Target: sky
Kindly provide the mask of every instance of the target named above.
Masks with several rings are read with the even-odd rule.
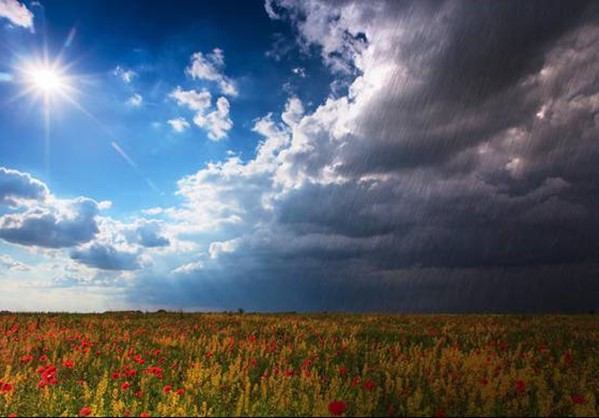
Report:
[[[585,1],[353,1],[349,0],[184,1],[162,2],[101,0],[57,1],[0,0],[0,310],[101,312],[106,310],[277,311],[434,312],[588,312],[599,308],[599,4]]]

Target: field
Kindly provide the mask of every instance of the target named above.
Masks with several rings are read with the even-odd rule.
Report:
[[[415,315],[304,315],[133,313],[77,314],[0,314],[0,416],[243,416],[331,416],[372,415],[381,416],[598,416],[599,391],[599,316]]]

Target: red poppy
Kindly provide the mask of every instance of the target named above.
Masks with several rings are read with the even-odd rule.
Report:
[[[139,417],[140,416],[142,418],[146,418],[151,416],[149,412],[143,411],[145,412],[140,413]]]
[[[340,366],[338,370],[339,370],[339,374],[342,376],[345,376],[347,373],[347,368],[344,366]]]
[[[483,385],[487,385],[489,382],[487,378],[483,378],[481,381],[482,386]]]
[[[20,360],[21,363],[24,363],[29,362],[34,359],[32,355],[25,355],[27,356],[23,356]]]
[[[86,416],[90,415],[92,411],[91,410],[89,407],[84,407],[79,411],[79,415],[82,416]]]
[[[434,411],[434,415],[436,418],[440,418],[445,417],[445,411],[440,409]]]
[[[343,414],[347,409],[347,407],[346,402],[342,401],[333,401],[329,403],[328,408],[329,412],[334,416],[339,416]]]
[[[175,392],[179,395],[183,395],[185,393],[185,389],[181,388],[179,389]]]
[[[584,397],[580,395],[572,395],[571,398],[573,403],[576,404],[582,404],[586,403],[586,401]]]
[[[166,385],[165,387],[164,385],[163,392],[164,393],[168,393],[172,388],[172,386],[170,385]]]
[[[121,386],[121,390],[123,390],[123,391],[127,389],[131,386],[131,383],[127,382],[123,382]]]
[[[66,368],[73,368],[73,362],[70,360],[66,360],[63,362],[63,366]]]
[[[9,383],[6,383],[0,382],[0,392],[5,393],[9,392],[13,390],[13,385]]]
[[[367,391],[371,391],[375,389],[376,385],[376,383],[372,380],[368,380],[364,382],[364,387]]]
[[[526,385],[524,381],[522,380],[518,380],[515,382],[515,386],[516,392],[521,393],[525,392],[526,388]]]

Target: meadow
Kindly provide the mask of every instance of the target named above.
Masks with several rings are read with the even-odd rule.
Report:
[[[599,391],[599,315],[541,315],[537,316],[489,315],[230,314],[142,313],[138,312],[97,314],[0,313],[0,416],[443,416],[598,416]]]

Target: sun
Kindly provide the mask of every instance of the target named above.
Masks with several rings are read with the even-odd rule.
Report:
[[[59,73],[54,70],[50,68],[40,68],[32,71],[30,75],[30,81],[35,87],[35,88],[41,90],[39,91],[50,93],[58,91],[63,87],[64,81]]]
[[[58,93],[64,94],[68,87],[67,80],[65,76],[60,70],[48,65],[31,65],[26,72],[26,81],[32,89],[46,96],[49,96]]]

